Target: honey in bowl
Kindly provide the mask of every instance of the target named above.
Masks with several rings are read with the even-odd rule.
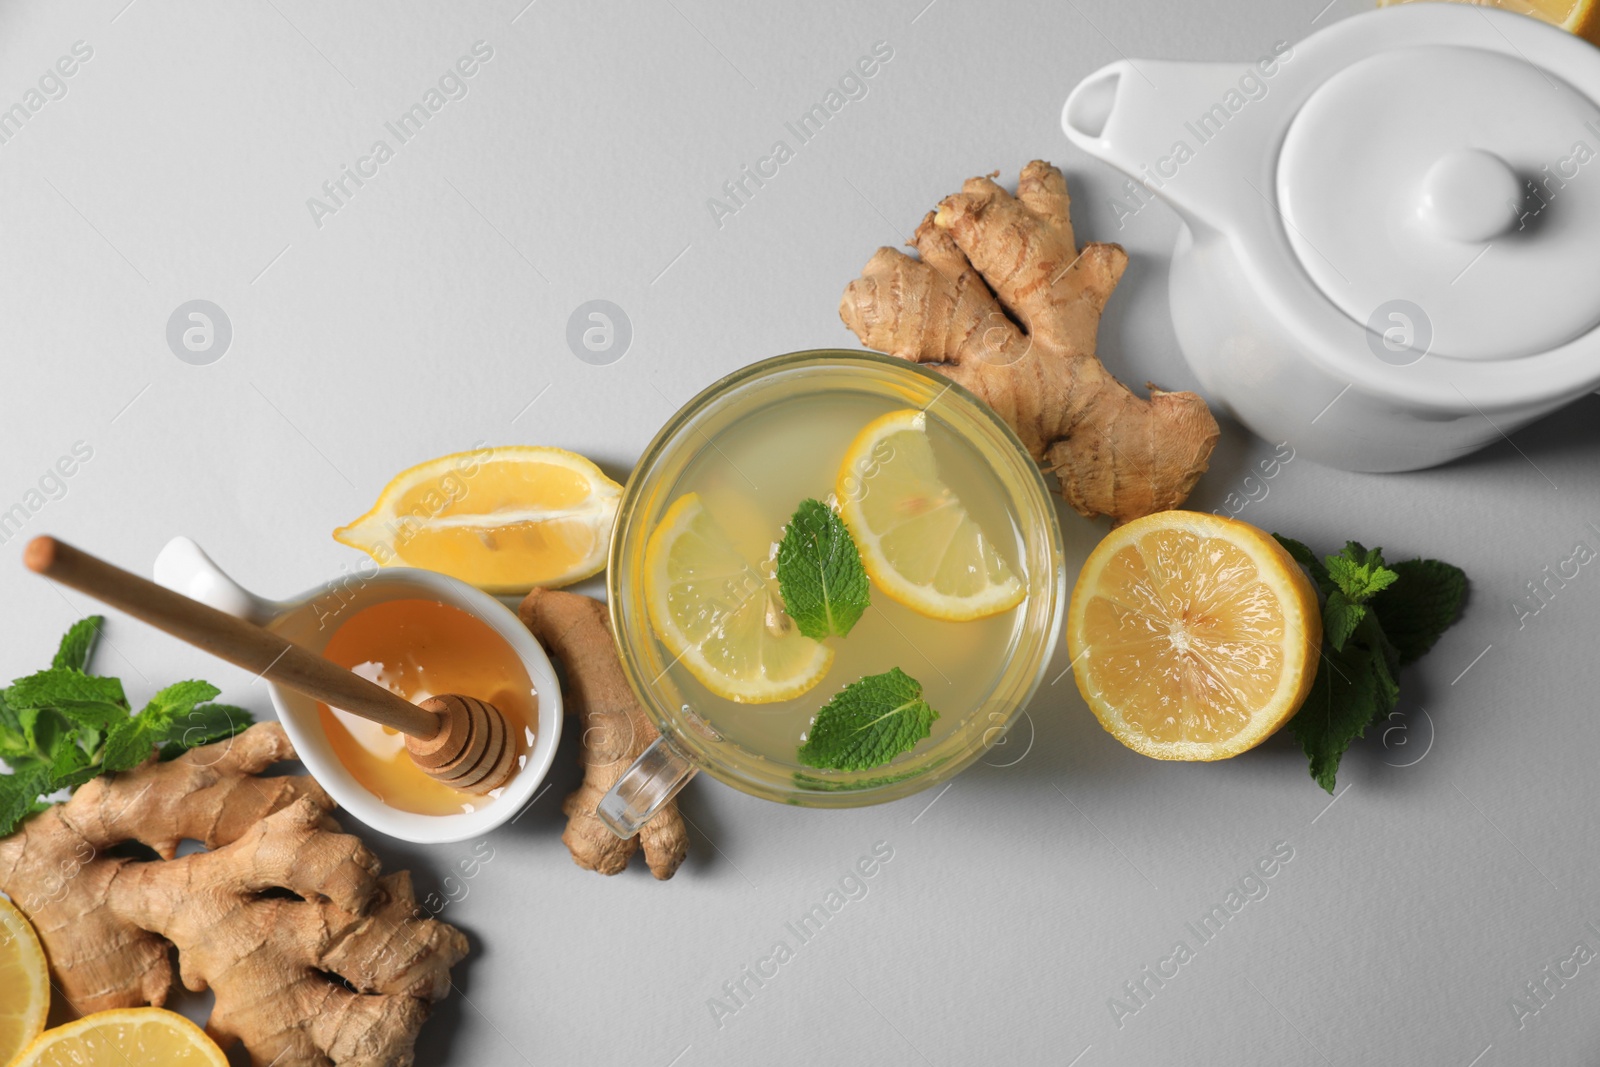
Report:
[[[486,623],[458,608],[425,598],[382,602],[359,610],[339,624],[323,651],[324,657],[414,703],[450,692],[475,697],[499,709],[518,748],[517,765],[520,769],[533,745],[538,696],[519,657]],[[359,783],[392,808],[418,814],[445,815],[472,812],[494,802],[498,789],[486,796],[457,791],[427,775],[411,761],[402,733],[319,703],[319,718],[335,755]]]

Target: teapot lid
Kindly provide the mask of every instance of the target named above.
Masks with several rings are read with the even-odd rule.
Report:
[[[1430,354],[1450,359],[1484,361],[1535,355],[1556,348],[1600,324],[1600,107],[1565,81],[1519,56],[1465,45],[1426,45],[1382,51],[1347,66],[1312,92],[1289,126],[1279,158],[1275,182],[1288,240],[1306,272],[1339,309],[1380,336],[1399,364]]]

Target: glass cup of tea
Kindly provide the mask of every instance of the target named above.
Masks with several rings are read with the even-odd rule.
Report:
[[[624,670],[641,705],[661,736],[620,778],[599,805],[599,816],[619,836],[630,837],[699,770],[753,796],[804,807],[853,807],[897,799],[946,781],[998,743],[1037,689],[1057,640],[1066,600],[1062,539],[1054,502],[1037,465],[1009,427],[982,401],[941,375],[909,362],[862,351],[815,350],[780,356],[750,365],[715,383],[688,402],[657,434],[629,478],[614,528],[608,572],[609,611]],[[836,506],[839,493],[870,492],[872,470],[840,471],[859,436],[876,419],[897,412],[919,411],[939,476],[1022,584],[1022,601],[1006,611],[970,621],[944,621],[900,602],[873,584],[869,606],[846,636],[825,638],[833,657],[819,681],[800,695],[765,703],[731,698],[741,692],[707,676],[707,658],[689,646],[674,650],[652,618],[647,558],[665,517],[690,494],[759,576],[713,593],[708,602],[732,619],[756,596],[768,599],[778,627],[785,626],[775,566],[776,549],[797,506],[808,497]],[[882,766],[844,772],[806,766],[798,752],[820,708],[849,683],[897,668],[921,684],[923,699],[938,713],[928,737]],[[657,620],[672,605],[657,602]],[[867,463],[890,458],[874,451]]]

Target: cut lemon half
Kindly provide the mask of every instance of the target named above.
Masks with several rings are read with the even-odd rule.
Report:
[[[495,594],[521,594],[536,586],[558,587],[595,575],[605,566],[611,531],[622,489],[587,458],[556,447],[507,446],[446,455],[410,468],[392,478],[369,513],[333,532],[338,542],[363,550],[381,565],[406,565],[445,573]]]
[[[33,928],[25,916],[7,899],[0,897],[0,990],[5,992],[0,998],[0,1065],[6,1065],[42,1032],[48,1012],[50,988],[46,958]]]
[[[104,1010],[42,1033],[11,1067],[227,1067],[227,1058],[202,1029],[181,1015],[157,1007]]]
[[[647,608],[653,628],[670,653],[713,693],[735,702],[766,703],[795,698],[819,684],[834,658],[831,648],[802,634],[783,610],[775,585],[743,557],[694,492],[673,501],[646,545],[644,583]]]
[[[1600,4],[1593,0],[1465,0],[1478,5],[1493,7],[1533,17],[1553,24],[1593,43],[1600,44]],[[1392,6],[1409,0],[1378,0],[1378,6]]]
[[[1104,727],[1128,748],[1158,759],[1203,761],[1228,758],[1254,747],[1284,724],[1305,700],[1317,668],[1323,630],[1316,592],[1307,575],[1270,535],[1248,524],[1214,515],[1165,510],[1115,528],[1090,555],[1077,580],[1068,614],[1068,648],[1079,690]]]
[[[855,539],[869,577],[887,595],[915,611],[937,619],[963,621],[987,617],[1015,607],[1025,597],[1025,587],[952,490],[940,480],[935,456],[926,432],[926,413],[908,408],[879,417],[862,430],[849,446],[835,482],[840,514]]]

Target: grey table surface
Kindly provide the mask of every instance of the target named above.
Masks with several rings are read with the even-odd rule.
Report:
[[[29,517],[0,544],[0,674],[32,671],[89,602],[26,575],[16,561],[26,536],[49,530],[144,570],[168,537],[190,534],[251,589],[286,596],[339,573],[357,558],[329,538],[403,465],[477,443],[551,443],[592,455],[619,479],[674,408],[719,375],[771,353],[855,342],[834,314],[840,291],[877,245],[902,241],[925,210],[969,175],[1048,157],[1067,169],[1081,236],[1123,242],[1133,258],[1101,331],[1104,357],[1125,379],[1192,387],[1167,316],[1165,266],[1179,223],[1164,206],[1116,223],[1117,176],[1068,147],[1057,126],[1060,103],[1079,78],[1120,55],[1245,60],[1365,8],[1365,0],[1233,0],[1193,4],[939,0],[762,6],[682,0],[584,5],[555,0],[406,4],[31,2],[0,6],[0,104],[44,97],[0,146],[0,311],[6,446],[0,452],[0,510],[22,502]],[[1599,402],[1591,398],[1451,467],[1406,475],[1357,476],[1293,460],[1240,517],[1330,547],[1348,538],[1461,563],[1474,580],[1466,616],[1406,678],[1400,712],[1346,757],[1333,800],[1314,785],[1288,736],[1221,765],[1160,764],[1127,751],[1099,728],[1057,662],[1008,745],[939,792],[847,813],[785,809],[701,779],[681,800],[694,828],[688,862],[664,885],[637,866],[609,880],[574,867],[560,841],[559,801],[577,777],[565,750],[546,794],[515,824],[488,837],[492,856],[443,911],[475,947],[419,1048],[421,1064],[973,1064],[1576,1064],[1600,1061],[1600,969],[1561,962],[1600,945],[1595,824],[1600,580],[1584,568],[1533,615],[1515,608],[1527,583],[1600,538]],[[201,675],[265,716],[262,687],[139,625],[113,618],[100,665],[141,698],[164,681]],[[731,215],[707,206],[880,41],[893,55],[815,137]],[[710,1006],[876,846],[893,859],[769,980],[731,1012]],[[566,344],[569,315],[591,299],[612,300],[632,321],[631,347],[608,366],[578,360]],[[214,302],[232,325],[227,351],[203,367],[176,359],[165,338],[170,315],[194,298]],[[1192,506],[1218,508],[1274,446],[1230,424]],[[366,833],[374,848],[430,892],[480,844],[417,847]],[[479,43],[491,52],[404,144],[387,129]],[[1188,929],[1274,850],[1288,857],[1209,942]],[[381,139],[393,154],[335,202],[322,190]],[[1063,510],[1069,565],[1076,568],[1103,530]],[[1159,987],[1143,977],[1182,939],[1194,956]],[[46,476],[76,446],[93,454],[59,485]],[[43,78],[76,46],[86,57],[60,82]]]

